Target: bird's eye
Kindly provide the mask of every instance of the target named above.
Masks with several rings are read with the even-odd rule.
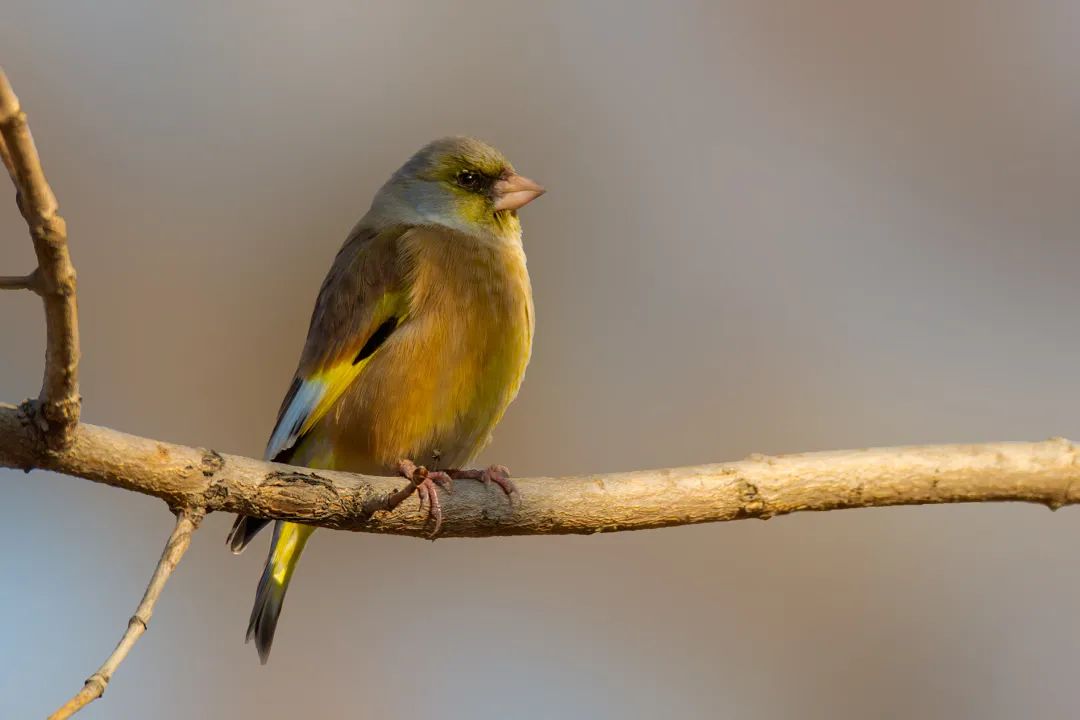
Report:
[[[470,170],[462,170],[457,174],[456,179],[458,185],[469,190],[475,190],[480,187],[483,177],[480,173]]]

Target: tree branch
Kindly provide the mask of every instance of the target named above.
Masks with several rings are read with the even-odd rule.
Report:
[[[459,480],[443,499],[444,522],[440,538],[512,535],[582,534],[777,516],[794,512],[897,505],[1003,501],[1033,502],[1053,508],[1080,502],[1080,449],[1065,439],[1040,442],[925,446],[752,457],[740,462],[646,471],[553,478],[517,478],[521,501],[511,506],[500,492],[490,491],[478,483]],[[47,469],[162,498],[173,508],[195,508],[298,521],[326,528],[427,537],[426,516],[411,502],[389,512],[389,498],[407,482],[403,479],[309,470],[139,437],[83,423],[77,427],[72,445],[61,452],[37,453],[18,407],[0,406],[0,466]]]
[[[25,115],[4,73],[0,69],[0,156],[16,188],[18,206],[29,228],[38,261],[38,269],[25,278],[25,288],[33,290],[43,298],[46,318],[46,353],[43,383],[37,402],[27,408],[49,449],[62,449],[71,442],[73,430],[79,418],[80,402],[78,379],[79,344],[76,297],[76,274],[68,253],[66,223],[58,213],[58,204],[45,176]],[[19,279],[7,278],[6,288],[19,286]]]
[[[65,720],[94,700],[102,696],[113,674],[147,628],[157,601],[166,583],[190,545],[192,532],[197,528],[202,516],[199,512],[185,511],[178,512],[176,524],[167,542],[145,592],[118,645],[98,670],[86,680],[83,688],[57,711],[50,716],[48,720]]]
[[[37,279],[38,275],[36,271],[25,276],[0,276],[0,290],[36,290],[38,284]]]

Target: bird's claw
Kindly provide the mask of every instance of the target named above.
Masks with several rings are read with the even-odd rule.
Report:
[[[520,495],[510,476],[509,469],[503,465],[491,465],[484,469],[451,469],[444,471],[431,471],[408,460],[402,460],[398,462],[397,472],[409,481],[410,485],[395,494],[389,502],[389,509],[393,509],[416,490],[420,509],[426,504],[428,508],[427,521],[434,524],[430,537],[435,538],[441,529],[443,517],[439,493],[440,489],[451,491],[455,479],[468,479],[480,481],[487,487],[498,486],[512,505]]]
[[[439,493],[440,488],[451,492],[452,486],[452,477],[443,471],[431,471],[408,460],[401,460],[398,465],[398,472],[410,482],[411,486],[391,503],[391,509],[396,506],[415,490],[421,511],[426,503],[428,507],[427,521],[435,524],[429,537],[433,538],[437,536],[441,528],[443,517]]]
[[[470,479],[480,481],[487,487],[498,486],[512,504],[520,495],[515,484],[510,477],[510,471],[506,466],[494,464],[482,470],[476,469],[455,469],[447,470],[444,474],[453,479]]]
[[[430,504],[429,498],[434,498],[434,501],[437,505],[438,501],[437,491],[432,486],[436,486],[447,491],[452,491],[453,480],[447,473],[440,471],[426,471],[426,476],[421,482],[417,484],[417,493],[419,501],[419,508],[422,509],[426,501]]]

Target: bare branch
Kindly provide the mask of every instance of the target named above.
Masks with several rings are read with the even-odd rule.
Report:
[[[96,672],[87,679],[82,689],[63,706],[50,716],[48,720],[63,720],[70,717],[92,701],[102,696],[113,674],[148,627],[156,603],[166,583],[190,545],[192,533],[197,528],[202,516],[199,512],[180,511],[174,528],[167,542],[146,590],[119,643],[113,652]]]
[[[26,285],[42,296],[45,306],[47,338],[44,378],[38,401],[31,409],[37,426],[42,431],[46,445],[51,449],[64,448],[70,443],[80,410],[78,378],[79,342],[76,297],[76,275],[69,256],[65,221],[58,213],[57,201],[47,181],[23,111],[4,73],[0,69],[0,156],[15,184],[19,208],[29,228],[38,261],[38,270],[30,276],[35,281]]]
[[[1080,502],[1080,450],[1066,439],[1041,442],[927,446],[752,457],[740,462],[656,470],[556,478],[516,478],[522,499],[512,507],[501,492],[489,491],[479,483],[460,481],[443,498],[444,521],[441,537],[592,533],[777,516],[794,512],[897,505],[1003,501],[1035,502],[1053,508]],[[158,497],[175,507],[199,508],[296,521],[327,528],[427,537],[426,516],[411,502],[387,513],[391,496],[407,482],[402,478],[368,476],[292,467],[139,437],[83,423],[78,426],[72,445],[62,452],[38,453],[18,408],[0,405],[0,466],[47,469]]]
[[[34,272],[23,276],[0,276],[0,290],[32,290],[37,292],[40,284],[38,279],[39,275],[36,269]]]

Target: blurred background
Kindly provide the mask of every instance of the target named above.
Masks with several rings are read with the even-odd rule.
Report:
[[[532,476],[737,460],[745,455],[935,442],[1078,437],[1080,260],[1080,4],[1067,2],[709,0],[651,3],[541,2],[82,3],[5,0],[0,15],[0,59],[23,102],[69,228],[80,280],[85,420],[168,440],[259,456],[296,361],[317,287],[343,238],[384,179],[424,141],[449,133],[485,137],[551,192],[522,213],[538,313],[535,353],[523,390],[483,458]],[[266,545],[234,558],[223,545],[231,517],[210,516],[162,598],[150,629],[86,718],[526,718],[1076,718],[1074,684],[1080,652],[1080,514],[1012,504],[867,510],[593,537],[426,541],[318,532],[300,565],[267,667],[242,640]],[[62,476],[0,472],[0,718],[41,718],[73,693],[113,647],[144,588],[172,523],[162,502]],[[25,292],[0,296],[0,398],[13,402],[38,392],[44,329],[38,300]],[[29,271],[33,253],[8,189],[0,206],[0,273]]]

